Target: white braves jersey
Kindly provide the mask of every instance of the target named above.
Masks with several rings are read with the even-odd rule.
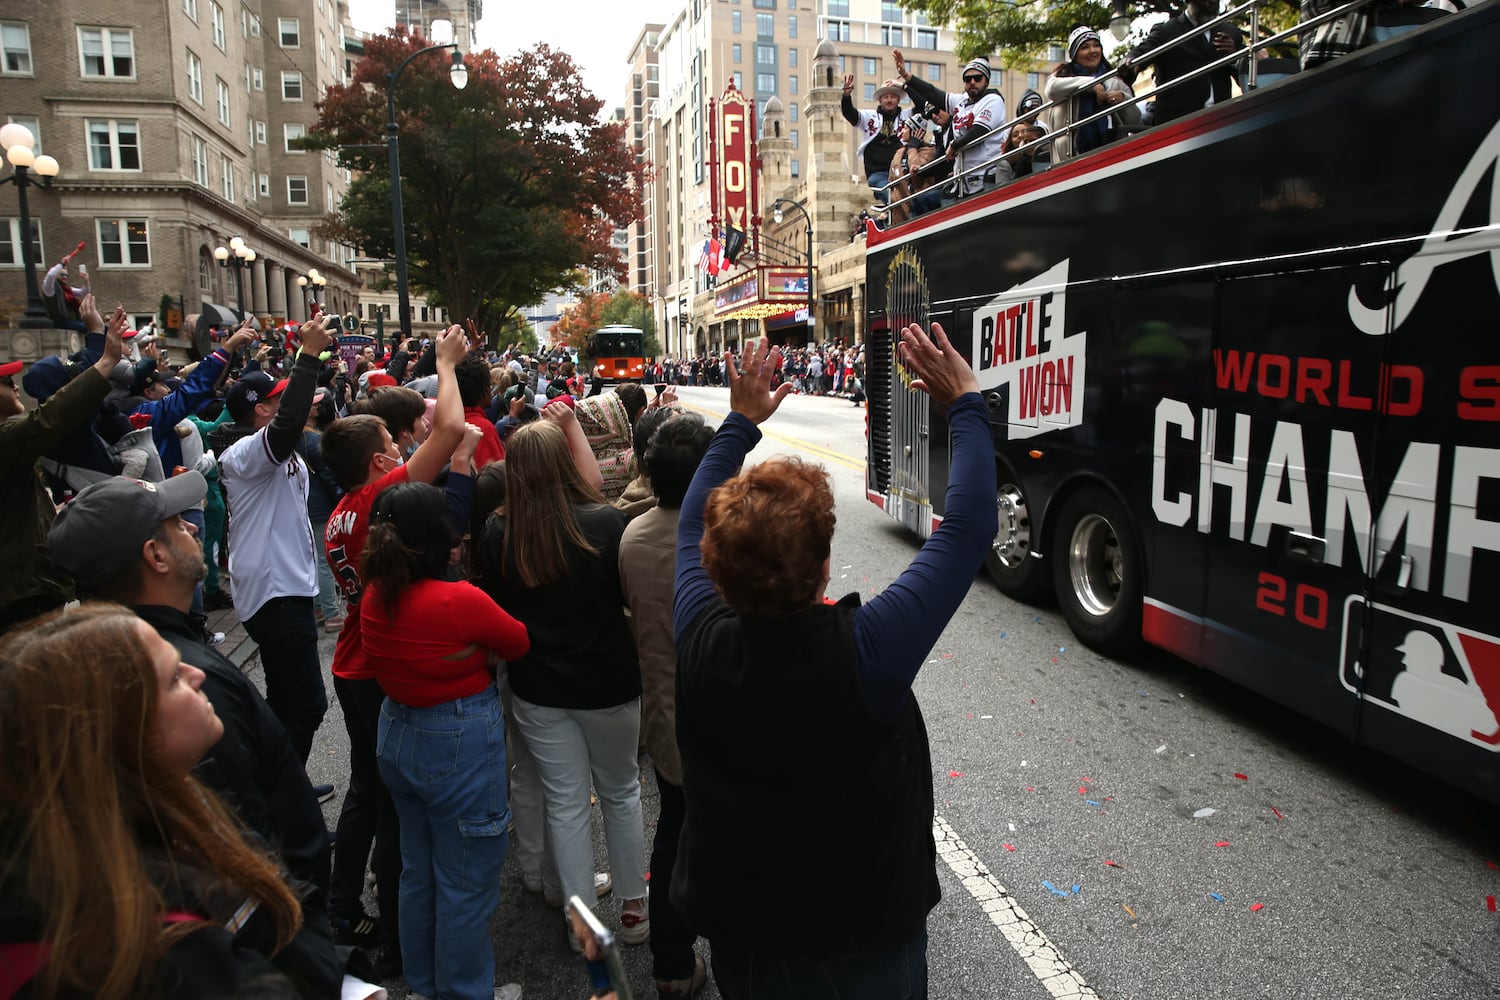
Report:
[[[954,173],[956,178],[962,171],[998,158],[1001,154],[1008,130],[1005,126],[1006,112],[1003,98],[996,92],[986,91],[971,105],[966,93],[950,93],[946,94],[954,141],[961,140],[975,125],[990,129],[986,137],[957,151]],[[982,173],[977,173],[963,178],[965,193],[974,193],[983,187],[983,174],[995,170],[993,164]]]
[[[317,553],[307,509],[309,470],[295,450],[287,461],[277,463],[268,446],[265,427],[231,445],[219,459],[221,478],[229,504],[229,566],[235,610],[242,621],[250,617],[275,597],[311,597],[317,594]]]

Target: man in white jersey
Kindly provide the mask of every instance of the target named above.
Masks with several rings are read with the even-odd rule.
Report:
[[[327,706],[314,613],[314,598],[318,589],[316,560],[321,553],[306,516],[309,470],[295,450],[311,407],[321,365],[319,356],[333,341],[322,317],[301,326],[301,344],[288,378],[277,383],[262,371],[246,373],[226,394],[226,408],[244,435],[220,455],[220,471],[229,506],[229,566],[236,612],[259,648],[266,679],[266,700],[287,731],[304,764]]]
[[[919,105],[925,101],[950,112],[953,141],[947,147],[946,156],[955,160],[953,173],[960,197],[974,195],[996,184],[996,163],[989,163],[1001,155],[1007,131],[1005,103],[999,92],[990,86],[991,68],[986,57],[977,57],[966,64],[962,69],[963,93],[945,93],[911,73],[900,50],[893,50],[893,59],[906,88]],[[981,170],[975,169],[986,162],[990,165]]]

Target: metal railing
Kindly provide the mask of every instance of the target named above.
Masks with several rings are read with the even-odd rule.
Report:
[[[1371,0],[1355,0],[1266,37],[1259,37],[1259,7],[1271,0],[1248,0],[1199,26],[1195,31],[1186,33],[1132,60],[1123,60],[1121,64],[1093,79],[1096,85],[1117,78],[1126,69],[1153,63],[1160,55],[1248,11],[1250,31],[1247,45],[1194,70],[1119,103],[1067,124],[1062,128],[946,177],[942,183],[954,182],[960,198],[976,196],[987,189],[965,196],[958,181],[964,177],[989,171],[1001,162],[1056,143],[1064,135],[1071,141],[1075,133],[1085,126],[1117,114],[1122,106],[1133,106],[1154,99],[1164,92],[1242,60],[1249,60],[1245,84],[1246,91],[1257,89],[1255,52],[1375,2]],[[939,159],[911,171],[877,190],[889,196],[893,188],[925,173],[932,173],[944,166],[947,160]],[[1049,110],[1068,104],[1076,95],[1048,102],[1023,116],[1028,121],[1037,121]],[[928,192],[924,189],[887,203],[881,210],[886,214],[895,207],[909,204]],[[1002,127],[1015,127],[1013,120]]]

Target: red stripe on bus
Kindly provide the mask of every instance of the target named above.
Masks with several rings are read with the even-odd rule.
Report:
[[[1142,634],[1146,641],[1192,662],[1200,662],[1201,624],[1197,619],[1147,602],[1143,607]]]

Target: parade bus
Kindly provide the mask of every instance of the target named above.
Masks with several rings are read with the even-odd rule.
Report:
[[[629,381],[642,382],[645,371],[645,335],[642,329],[620,325],[610,325],[599,328],[588,340],[585,354],[588,361],[591,385],[595,387]]]
[[[1500,3],[1486,2],[887,230],[868,229],[868,499],[924,537],[941,521],[949,457],[949,429],[900,363],[895,347],[902,325],[940,323],[971,363],[992,418],[1000,528],[985,563],[1002,592],[1024,601],[1055,600],[1072,631],[1092,649],[1123,655],[1147,642],[1214,671],[1343,733],[1346,737],[1500,802],[1500,225],[1500,101],[1492,54],[1500,49]]]

